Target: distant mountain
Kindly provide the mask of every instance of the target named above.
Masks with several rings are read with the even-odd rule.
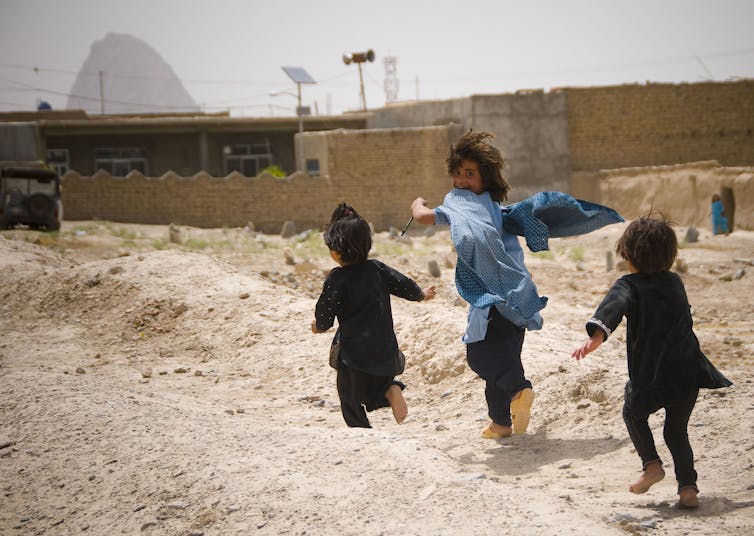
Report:
[[[100,83],[101,78],[105,114],[138,113],[191,112],[199,111],[199,107],[183,86],[170,65],[166,63],[154,49],[143,41],[130,35],[108,33],[103,39],[95,42],[74,83],[67,104],[67,109],[81,109],[93,114],[101,114]]]

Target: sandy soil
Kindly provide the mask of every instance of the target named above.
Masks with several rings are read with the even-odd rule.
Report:
[[[650,420],[669,476],[642,496],[626,491],[641,470],[620,415],[626,371],[623,328],[594,354],[578,364],[569,355],[584,338],[584,324],[620,271],[606,271],[606,255],[624,227],[616,225],[579,238],[553,240],[551,254],[526,255],[542,295],[550,296],[543,331],[527,333],[523,360],[537,392],[529,434],[495,442],[478,435],[487,422],[482,382],[465,365],[461,336],[467,310],[453,288],[453,257],[447,231],[427,237],[416,227],[409,241],[397,241],[384,232],[376,236],[375,255],[425,285],[434,282],[439,288],[437,300],[418,304],[393,299],[396,332],[407,361],[408,420],[398,426],[387,409],[371,414],[374,430],[348,429],[340,417],[334,372],[326,363],[331,334],[313,335],[309,328],[324,273],[333,266],[317,232],[286,239],[235,229],[176,229],[171,242],[168,227],[68,221],[57,235],[17,229],[0,233],[0,534],[344,534],[363,535],[446,534],[754,534],[754,302],[754,232],[738,231],[729,236],[713,236],[702,230],[699,242],[683,246],[684,277],[703,349],[735,384],[727,390],[702,391],[689,429],[697,460],[701,505],[697,511],[678,510],[670,456],[661,438],[662,414]],[[443,272],[438,280],[428,273],[428,261],[436,260]]]

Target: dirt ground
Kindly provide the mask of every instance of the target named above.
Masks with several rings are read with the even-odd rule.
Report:
[[[622,387],[626,379],[624,324],[599,350],[578,364],[569,355],[585,338],[584,324],[621,271],[606,269],[607,256],[625,225],[614,225],[583,237],[551,240],[552,251],[526,257],[541,294],[549,297],[543,330],[526,334],[523,362],[537,392],[529,434],[497,441],[479,437],[487,421],[482,382],[467,368],[461,338],[467,309],[454,290],[452,251],[447,230],[428,236],[416,225],[404,241],[383,232],[375,236],[375,256],[425,285],[436,283],[439,297],[423,304],[393,299],[396,333],[406,357],[408,420],[398,426],[387,409],[370,414],[374,429],[347,429],[340,414],[334,372],[326,363],[331,335],[310,333],[314,305],[326,272],[334,266],[317,231],[286,239],[239,229],[173,228],[94,221],[65,223],[60,233],[13,230],[0,232],[0,532],[4,534],[128,534],[165,535],[286,534],[420,535],[575,534],[754,534],[754,265],[754,233],[746,230],[719,237],[701,229],[699,242],[683,245],[680,255],[697,334],[707,355],[735,384],[729,389],[701,392],[689,429],[696,457],[701,505],[697,511],[678,510],[671,458],[662,440],[662,411],[650,421],[669,476],[642,496],[626,491],[641,469],[621,418]],[[441,277],[430,276],[428,262],[438,262]]]

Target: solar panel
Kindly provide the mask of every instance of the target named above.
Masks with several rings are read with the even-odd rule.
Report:
[[[295,83],[308,84],[314,84],[317,82],[301,67],[289,67],[284,66],[282,68],[286,73]]]

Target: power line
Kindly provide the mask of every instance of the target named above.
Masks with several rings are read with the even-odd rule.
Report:
[[[654,65],[685,62],[699,62],[701,58],[719,58],[750,54],[754,53],[754,48],[733,51],[685,56],[662,58],[651,60],[646,60],[616,64],[608,64],[591,67],[564,69],[533,71],[485,76],[475,76],[475,80],[480,80],[491,81],[503,79],[521,78],[535,76],[566,74],[578,74],[607,71],[616,69]],[[436,82],[466,80],[468,79],[469,75],[465,75],[457,77],[422,77],[422,81],[432,81]]]
[[[108,76],[131,79],[161,81],[169,81],[177,79],[183,83],[211,84],[234,85],[275,85],[278,81],[248,80],[220,80],[182,79],[178,77],[163,77],[133,74],[127,74],[114,72],[107,70]],[[51,68],[28,65],[12,64],[0,62],[0,67],[12,68],[22,70],[32,71],[38,74],[43,73],[62,74],[75,76],[82,75],[94,77],[99,76],[99,71],[87,71],[81,70],[77,71]]]
[[[555,74],[581,73],[657,64],[697,61],[701,58],[720,58],[751,54],[754,53],[754,48],[749,48],[699,54],[693,54],[689,56],[681,56],[622,63],[609,64],[587,68],[563,69],[524,72],[501,75],[494,75],[486,79],[493,79]],[[178,77],[159,77],[135,74],[127,74],[108,71],[108,76],[141,80],[165,81],[178,79],[181,83],[223,85],[241,85],[245,86],[258,85],[277,85],[279,81],[263,80],[230,80],[182,78]],[[0,62],[0,67],[11,68],[43,73],[63,74],[77,76],[81,74],[94,77],[99,76],[99,71],[93,72],[80,70],[78,71],[35,66],[31,65]],[[346,70],[337,74],[319,79],[319,83],[328,83],[334,80],[348,76],[352,71]],[[450,81],[468,78],[464,77],[422,78],[426,80]]]
[[[1,82],[16,84],[22,86],[14,91],[36,91],[55,95],[59,95],[83,100],[99,102],[102,100],[98,97],[93,97],[68,93],[44,88],[36,87],[20,82],[0,78]],[[119,104],[137,106],[141,106],[157,108],[164,108],[180,110],[184,110],[192,107],[188,105],[180,106],[128,101],[123,101],[108,99],[104,99],[104,102],[111,104]]]
[[[186,84],[234,85],[249,86],[275,86],[280,84],[280,80],[216,80],[173,77],[158,77],[135,74],[127,74],[114,72],[107,70],[108,76],[129,79],[161,81],[177,80]],[[8,63],[0,62],[0,67],[4,67],[17,69],[31,71],[37,74],[42,73],[64,74],[74,76],[81,74],[88,76],[95,77],[99,77],[99,71],[94,72],[84,71],[77,71]],[[344,70],[336,74],[318,79],[318,84],[326,84],[334,80],[346,77],[351,74],[351,70]]]

